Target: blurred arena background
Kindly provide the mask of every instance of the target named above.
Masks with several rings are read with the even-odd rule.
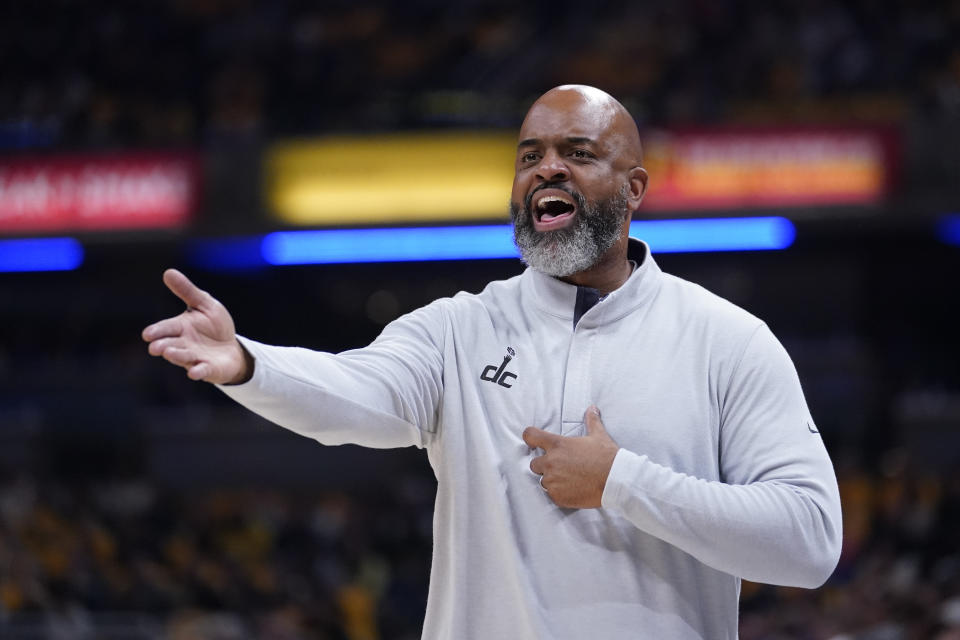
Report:
[[[532,98],[557,83],[594,83],[621,98],[638,119],[648,147],[652,191],[640,218],[663,220],[777,216],[790,226],[783,249],[660,253],[661,267],[713,290],[765,319],[791,352],[841,481],[846,547],[829,584],[810,592],[743,583],[741,639],[960,639],[960,345],[957,310],[960,263],[960,1],[755,1],[601,2],[204,0],[3,2],[0,23],[0,636],[5,639],[358,640],[419,638],[430,562],[434,480],[422,452],[325,448],[271,426],[147,354],[139,335],[145,324],[180,310],[159,280],[164,267],[178,266],[228,305],[241,333],[261,340],[337,351],[368,343],[387,321],[430,300],[515,274],[523,267],[514,257],[370,262],[349,252],[329,264],[274,264],[264,249],[275,231],[505,224],[512,159],[510,139]],[[298,263],[322,261],[310,243]]]

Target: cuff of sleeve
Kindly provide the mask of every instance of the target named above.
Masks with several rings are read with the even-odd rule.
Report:
[[[620,508],[620,496],[623,492],[625,468],[628,464],[626,460],[631,453],[625,449],[620,449],[617,454],[613,459],[613,464],[610,468],[610,472],[607,476],[607,483],[603,488],[603,495],[600,496],[600,505],[605,509],[616,509]]]
[[[219,384],[215,386],[225,391],[229,389],[240,389],[251,388],[257,386],[262,377],[264,366],[258,366],[258,355],[257,342],[246,338],[237,334],[236,338],[241,345],[250,355],[253,362],[253,372],[251,377],[244,382],[236,384]]]
[[[601,499],[602,508],[623,509],[623,501],[627,493],[626,489],[629,483],[629,478],[633,476],[636,465],[642,463],[643,457],[621,448],[616,455],[608,476]]]

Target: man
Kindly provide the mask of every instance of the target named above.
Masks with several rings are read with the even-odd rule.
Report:
[[[574,638],[736,638],[740,579],[813,588],[825,581],[838,560],[841,534],[839,499],[833,470],[787,354],[760,320],[697,286],[660,272],[645,243],[628,238],[628,224],[648,185],[637,128],[623,106],[599,89],[564,85],[548,92],[531,107],[521,127],[511,205],[517,243],[528,269],[520,276],[490,284],[482,293],[438,300],[391,323],[370,346],[337,355],[264,345],[235,336],[233,322],[224,307],[173,269],[164,274],[165,284],[189,306],[186,312],[144,329],[150,352],[186,368],[190,378],[218,383],[230,397],[275,422],[324,443],[425,447],[438,480],[434,529],[434,554],[424,633],[427,639]]]

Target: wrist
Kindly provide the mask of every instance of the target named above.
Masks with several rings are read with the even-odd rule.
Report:
[[[255,360],[248,350],[236,339],[235,344],[239,351],[239,360],[241,363],[241,367],[237,375],[224,384],[228,385],[237,385],[245,383],[252,379],[255,367]]]

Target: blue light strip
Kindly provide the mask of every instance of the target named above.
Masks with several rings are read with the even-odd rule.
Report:
[[[394,228],[274,232],[264,237],[261,249],[263,260],[274,265],[311,264],[511,258],[518,257],[510,225],[487,226]],[[777,217],[636,221],[631,223],[631,235],[645,239],[657,253],[678,252],[772,250],[788,248],[795,239],[795,228],[788,219]]]
[[[738,251],[759,250],[779,250],[788,248],[795,241],[796,231],[792,222],[783,217],[753,217],[749,218],[718,218],[642,221],[631,222],[631,235],[646,241],[654,253]]]
[[[194,263],[207,268],[247,268],[270,265],[325,264],[449,260],[501,259],[518,257],[510,225],[487,225],[483,226],[350,229],[273,232],[264,236],[196,241],[191,248]],[[655,253],[723,251],[773,250],[790,247],[795,237],[795,228],[788,219],[777,217],[636,221],[631,223],[631,235],[646,240]]]
[[[960,214],[944,216],[938,224],[938,236],[944,243],[960,246]]]
[[[73,238],[61,237],[59,238],[36,238],[0,240],[0,272],[66,271],[76,269],[82,264],[84,257],[83,246]]]
[[[518,253],[513,243],[512,228],[508,225],[485,226],[354,229],[281,232],[270,233],[264,237],[261,250],[264,259],[272,265],[449,260],[504,258],[517,257]]]

